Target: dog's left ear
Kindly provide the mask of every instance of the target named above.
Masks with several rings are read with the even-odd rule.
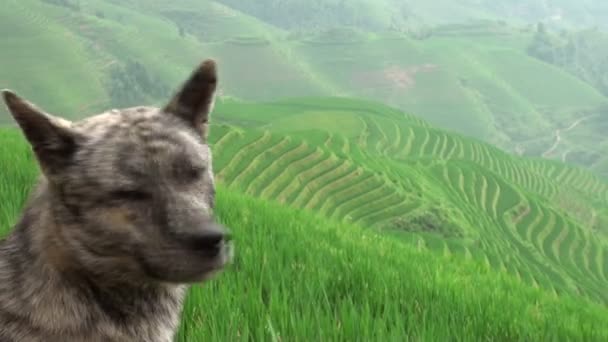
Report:
[[[42,170],[48,176],[52,176],[60,172],[69,164],[70,160],[77,148],[77,141],[80,135],[71,128],[71,122],[67,120],[57,117],[51,115],[38,108],[33,104],[23,99],[10,90],[1,90],[3,99],[11,114],[20,127],[31,146]]]
[[[218,80],[216,62],[213,60],[209,59],[202,62],[198,68],[193,72],[180,89],[163,109],[165,113],[174,115],[179,117],[194,127],[200,133],[206,142],[208,132],[209,116],[214,104],[214,98]]]

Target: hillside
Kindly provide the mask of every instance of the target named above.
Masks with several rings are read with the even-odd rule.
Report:
[[[608,80],[605,76],[608,71],[608,33],[596,29],[584,29],[559,33],[550,31],[539,25],[532,41],[527,49],[529,55],[556,66],[564,70],[598,89],[603,95],[608,95]],[[608,115],[608,106],[603,106],[596,111],[587,113],[579,119],[555,134],[560,143],[553,146],[544,154],[551,156],[560,156],[563,161],[575,162],[588,166],[599,174],[607,175],[605,168],[606,160],[605,150],[606,142],[603,136],[604,129]],[[581,134],[589,137],[581,139]]]
[[[404,0],[366,0],[346,1],[316,0],[312,1],[298,0],[260,0],[255,2],[239,0],[217,0],[233,7],[284,28],[293,30],[326,28],[336,24],[355,26],[370,30],[407,30],[422,25],[431,25],[460,23],[473,19],[505,20],[521,23],[534,23],[543,21],[559,27],[601,26],[605,28],[608,6],[602,0],[585,0],[581,1],[565,0],[463,0],[459,1],[439,0],[426,1]]]
[[[310,98],[257,104],[228,101],[218,102],[211,133],[215,175],[219,185],[217,213],[221,221],[234,230],[238,251],[236,265],[219,278],[190,292],[179,340],[315,339],[438,340],[456,337],[466,340],[600,340],[607,337],[608,298],[603,290],[608,282],[606,214],[608,185],[590,173],[558,163],[513,157],[477,140],[434,128],[420,119],[374,102],[332,98]],[[31,152],[17,129],[0,129],[0,161],[4,166],[0,178],[0,207],[0,232],[6,232],[18,214],[36,174]]]
[[[590,84],[563,69],[528,55],[526,49],[535,34],[534,30],[492,20],[433,26],[405,32],[392,32],[336,27],[310,32],[293,32],[228,2],[180,0],[169,3],[157,0],[86,0],[7,0],[0,9],[0,31],[11,35],[0,41],[1,57],[0,86],[14,89],[54,112],[70,117],[78,117],[110,107],[150,103],[166,97],[174,85],[203,56],[216,57],[222,66],[222,96],[250,101],[265,101],[304,96],[343,96],[363,98],[385,103],[421,117],[436,126],[489,142],[505,150],[531,156],[543,156],[592,168],[599,176],[607,173],[605,150],[592,147],[607,144],[604,137],[594,133],[593,126],[583,122],[567,132],[571,138],[557,139],[556,132],[588,117],[603,116],[607,98]],[[0,111],[0,123],[8,121],[3,107]]]
[[[578,293],[603,302],[608,298],[602,289],[608,279],[608,184],[589,172],[554,162],[514,157],[488,145],[459,135],[436,129],[416,118],[377,104],[343,99],[315,98],[257,105],[228,102],[219,104],[216,117],[223,122],[212,133],[216,173],[219,180],[241,192],[321,213],[327,217],[387,231],[441,253],[454,254],[485,261],[491,267],[504,270],[525,282],[554,290],[558,293]]]

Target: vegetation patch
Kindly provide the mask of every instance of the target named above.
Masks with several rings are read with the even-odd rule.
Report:
[[[41,1],[50,4],[63,7],[72,11],[80,11],[81,9],[80,3],[79,0],[39,0]]]
[[[442,236],[446,238],[460,238],[464,237],[464,230],[457,224],[453,220],[450,216],[450,213],[445,210],[434,207],[429,208],[421,208],[406,216],[399,217],[386,224],[383,228],[393,230],[414,233],[418,232],[425,233],[430,233]]]
[[[166,97],[170,95],[170,87],[159,78],[151,74],[144,65],[137,61],[133,60],[127,60],[126,63],[119,63],[113,64],[110,68],[106,85],[113,107],[129,107],[149,102],[154,99]]]
[[[363,42],[369,39],[369,35],[362,31],[358,29],[351,27],[337,27],[325,30],[307,39],[306,38],[306,42],[316,44],[328,44],[333,45],[350,44],[354,44]]]
[[[267,39],[262,37],[252,36],[237,36],[227,40],[227,42],[238,45],[264,46],[269,45],[270,43],[271,42]]]

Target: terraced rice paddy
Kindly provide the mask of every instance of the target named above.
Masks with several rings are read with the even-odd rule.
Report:
[[[259,113],[257,127],[220,126],[212,133],[218,178],[229,187],[263,198],[322,214],[329,218],[390,231],[399,230],[401,225],[434,206],[446,207],[458,214],[446,219],[462,229],[461,237],[446,242],[440,227],[430,227],[430,232],[413,232],[419,238],[404,237],[405,240],[420,242],[447,255],[456,255],[484,260],[492,268],[504,271],[527,283],[541,286],[556,292],[580,294],[602,302],[608,302],[608,293],[602,290],[607,282],[607,245],[604,237],[591,230],[586,217],[578,215],[567,206],[558,204],[558,195],[567,192],[598,215],[607,205],[608,185],[589,172],[554,162],[514,157],[486,144],[452,133],[432,128],[397,112],[359,109],[348,114],[361,122],[362,131],[356,134],[313,120],[306,125],[306,131],[299,132],[296,124],[291,131],[286,131],[286,123],[305,120],[309,111],[319,113],[345,109],[346,101],[319,99],[319,105],[310,104],[305,109],[297,100],[291,109],[286,103],[264,106],[265,113],[253,105],[229,113],[220,110],[219,118],[226,121],[246,111]],[[271,118],[281,117],[282,124],[275,130]]]

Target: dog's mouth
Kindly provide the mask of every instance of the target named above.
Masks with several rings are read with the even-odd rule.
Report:
[[[233,262],[234,258],[234,245],[232,241],[228,241],[223,244],[219,251],[216,255],[210,262],[207,269],[205,271],[201,276],[200,279],[196,279],[190,282],[199,282],[207,280],[211,278],[223,270]]]

